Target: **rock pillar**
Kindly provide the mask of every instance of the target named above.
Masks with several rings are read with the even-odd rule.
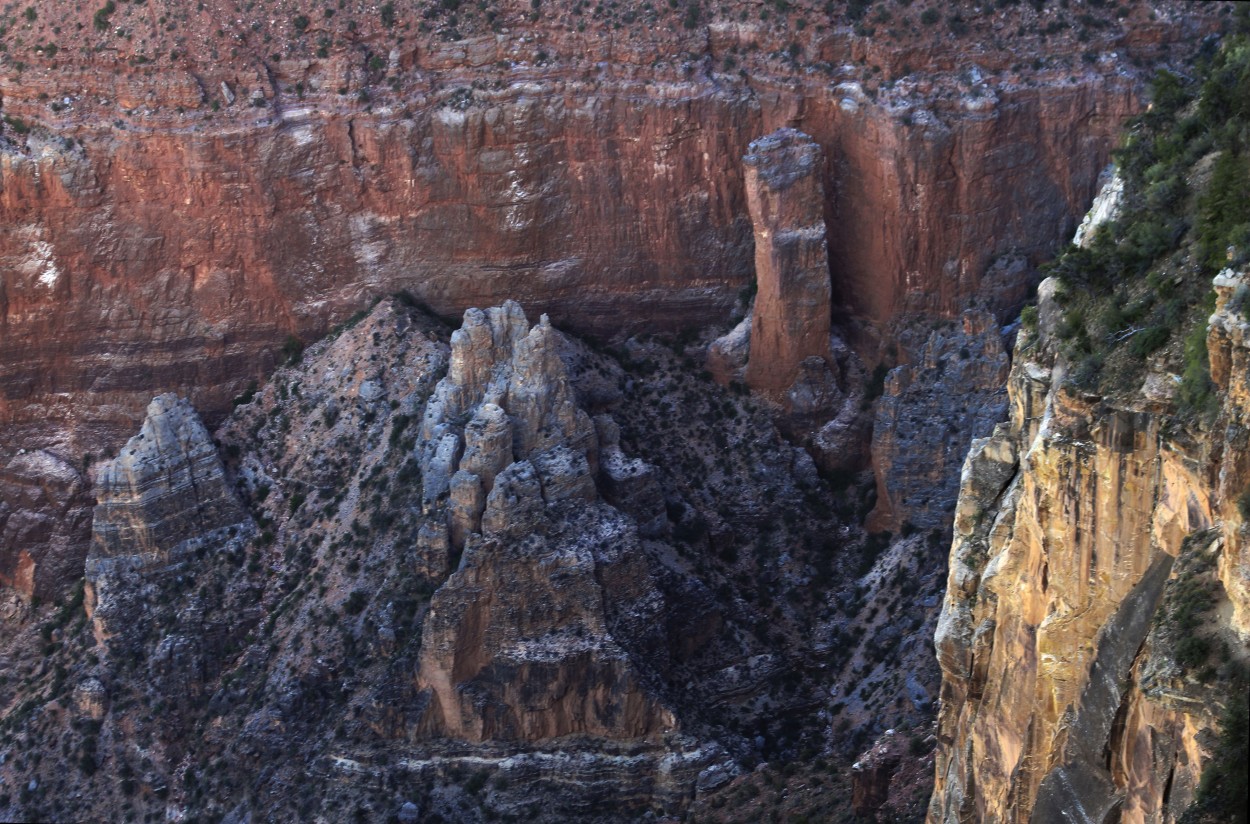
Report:
[[[815,356],[826,361],[830,359],[830,312],[831,290],[823,215],[822,151],[811,137],[787,127],[751,143],[744,159],[747,200],[754,229],[756,279],[758,290],[751,319],[750,352],[745,381],[753,389],[778,398],[794,383],[804,359]]]

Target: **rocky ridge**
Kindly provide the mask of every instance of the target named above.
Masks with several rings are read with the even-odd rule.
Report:
[[[943,679],[936,789],[929,811],[930,821],[1047,821],[1078,808],[1097,821],[1117,810],[1124,821],[1176,821],[1193,802],[1226,696],[1220,685],[1246,658],[1246,519],[1236,503],[1250,483],[1243,438],[1247,412],[1243,371],[1235,377],[1221,365],[1244,361],[1244,275],[1225,271],[1216,280],[1218,303],[1208,325],[1207,346],[1221,400],[1214,426],[1198,437],[1168,425],[1170,408],[1145,394],[1133,405],[1096,401],[1062,383],[1067,364],[1055,354],[1054,331],[1061,320],[1051,281],[1043,283],[1037,327],[1022,331],[1008,384],[1013,417],[990,437],[976,440],[963,470],[947,594],[936,638]],[[1197,646],[1181,643],[1186,633],[1197,633]],[[1222,648],[1223,665],[1207,660]]]
[[[5,604],[1,655],[17,678],[0,682],[0,786],[35,788],[0,796],[0,811],[12,818],[267,813],[293,817],[396,814],[412,807],[429,820],[485,820],[492,816],[626,820],[724,804],[778,764],[841,763],[887,724],[910,729],[928,715],[937,684],[931,662],[875,605],[917,602],[919,624],[936,618],[936,580],[918,560],[914,579],[890,574],[906,549],[884,554],[852,525],[870,484],[836,492],[820,479],[810,456],[781,438],[765,405],[700,374],[703,350],[639,339],[598,351],[540,321],[531,327],[517,303],[469,313],[455,334],[401,297],[383,300],[365,316],[290,359],[266,385],[245,396],[211,441],[185,401],[158,397],[140,439],[98,470],[103,489],[85,587],[63,605]],[[850,795],[842,778],[794,797],[808,813],[839,808]],[[906,683],[891,678],[895,657],[916,667]],[[193,477],[202,495],[168,495]]]

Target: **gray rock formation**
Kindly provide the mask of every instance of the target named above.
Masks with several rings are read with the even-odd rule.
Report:
[[[48,450],[22,451],[0,467],[0,584],[43,598],[52,596],[69,580],[74,580],[81,574],[85,548],[80,537],[89,529],[92,506],[88,483],[74,467]]]
[[[118,456],[98,469],[96,483],[98,503],[94,511],[91,559],[140,554],[152,560],[165,559],[178,544],[211,531],[250,519],[225,477],[221,462],[210,436],[189,402],[170,393],[156,397],[148,406],[147,416],[138,435],[129,440]]]
[[[989,313],[966,311],[957,326],[931,331],[914,364],[905,364],[890,372],[877,408],[872,441],[873,466],[877,476],[878,502],[873,521],[878,527],[896,530],[907,522],[925,531],[948,521],[958,495],[958,475],[953,469],[962,464],[972,438],[988,436],[994,425],[1007,417],[1007,396],[1005,384],[1010,365],[997,324]]]
[[[225,541],[216,542],[210,537],[228,530],[234,535],[251,531],[252,522],[226,478],[212,439],[189,402],[167,393],[153,399],[139,434],[130,440],[115,459],[102,465],[97,472],[97,505],[94,512],[91,549],[86,562],[86,602],[99,640],[116,638],[115,647],[133,646],[144,633],[142,570],[172,562],[205,540],[221,548]]]

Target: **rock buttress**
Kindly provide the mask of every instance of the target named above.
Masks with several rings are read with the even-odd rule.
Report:
[[[1022,331],[1008,383],[1012,419],[988,438],[975,440],[963,470],[945,604],[935,637],[943,679],[935,792],[928,811],[930,822],[1046,822],[1080,809],[1093,821],[1176,822],[1193,800],[1224,698],[1203,653],[1191,658],[1181,651],[1187,635],[1242,662],[1247,659],[1245,521],[1235,502],[1250,481],[1243,433],[1250,415],[1245,389],[1247,323],[1241,311],[1245,276],[1226,271],[1216,278],[1217,308],[1208,325],[1208,348],[1221,405],[1213,424],[1192,438],[1169,429],[1170,413],[1145,391],[1166,376],[1149,375],[1137,402],[1095,401],[1063,384],[1064,358],[1056,355],[1053,334],[1059,320],[1050,280],[1039,288],[1041,316],[1036,328]],[[1196,603],[1204,618],[1188,631],[1181,622]]]

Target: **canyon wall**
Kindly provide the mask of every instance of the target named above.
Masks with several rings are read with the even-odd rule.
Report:
[[[196,10],[120,5],[102,28],[85,7],[57,0],[8,32],[9,40],[38,43],[29,62],[0,54],[0,226],[0,454],[15,490],[43,482],[17,474],[14,452],[42,448],[72,474],[120,445],[153,395],[172,390],[189,398],[212,425],[230,409],[230,400],[288,356],[284,344],[315,338],[380,295],[405,290],[444,316],[513,298],[572,330],[597,334],[672,329],[723,321],[752,277],[753,248],[741,160],[751,140],[786,125],[804,129],[822,148],[833,308],[858,346],[875,356],[881,329],[905,312],[956,313],[975,298],[1007,314],[1027,293],[1028,266],[1046,255],[1086,205],[1124,117],[1139,107],[1134,63],[1149,63],[1216,26],[1217,13],[1148,15],[1141,9],[1093,30],[1093,39],[1039,34],[1045,14],[1002,9],[978,18],[967,40],[915,29],[871,37],[807,10],[814,25],[748,20],[729,5],[698,26],[634,27],[557,12],[541,26],[507,3],[489,26],[466,8],[451,29],[419,25],[401,2],[396,28],[351,10],[299,26],[275,13],[245,28],[224,2],[201,3]],[[1,555],[12,556],[41,510],[14,498],[0,512]],[[82,477],[61,484],[74,512],[90,506]],[[75,28],[91,48],[67,49],[62,25]],[[1022,61],[1018,44],[1043,52],[1046,60]]]
[[[512,298],[550,313],[557,324],[592,332],[669,328],[721,320],[751,276],[753,255],[740,162],[749,141],[782,125],[799,124],[825,147],[834,301],[857,315],[884,324],[904,308],[952,313],[982,291],[1001,309],[1023,299],[1025,283],[981,284],[994,261],[1008,254],[1039,257],[1085,207],[1122,119],[1136,107],[1132,83],[1115,77],[1090,76],[1052,86],[1002,91],[991,108],[943,113],[905,123],[896,112],[828,90],[710,84],[595,86],[561,80],[514,81],[461,110],[434,102],[408,115],[336,111],[312,103],[275,111],[263,122],[131,131],[77,126],[8,146],[0,163],[1,259],[6,273],[0,298],[0,415],[12,443],[54,445],[74,457],[130,428],[155,390],[185,390],[212,419],[244,385],[270,372],[288,333],[311,339],[376,296],[405,288],[444,315]],[[61,136],[83,141],[68,150]]]
[[[1012,419],[975,443],[963,468],[947,594],[935,641],[943,677],[936,790],[929,811],[930,822],[1043,822],[1059,820],[1078,810],[1090,821],[1174,822],[1193,800],[1203,766],[1210,758],[1231,672],[1247,661],[1247,523],[1237,503],[1250,485],[1245,436],[1247,421],[1246,275],[1226,271],[1215,279],[1217,303],[1206,340],[1221,407],[1214,423],[1196,432],[1172,421],[1175,410],[1167,391],[1174,378],[1151,372],[1135,400],[1103,401],[1064,384],[1069,366],[1057,352],[1056,329],[1061,320],[1052,280],[1041,284],[1038,325],[1022,330],[1008,383]]]

